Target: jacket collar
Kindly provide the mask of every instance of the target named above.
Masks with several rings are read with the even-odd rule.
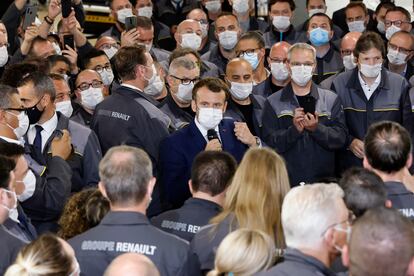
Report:
[[[357,66],[356,68],[354,68],[348,81],[346,84],[346,87],[349,88],[362,91],[362,89],[361,85],[359,81],[358,75],[359,71]],[[379,85],[377,89],[381,89],[390,90],[389,84],[388,73],[387,75],[388,71],[383,65],[380,75],[381,73],[381,80]]]
[[[328,268],[319,260],[309,255],[304,254],[298,250],[296,249],[291,248],[287,248],[285,251],[284,258],[285,261],[296,262],[306,264],[315,268],[317,271],[322,273],[322,275],[331,276],[337,275],[334,272]]]
[[[143,214],[138,212],[128,211],[109,211],[102,220],[100,224],[105,225],[125,225],[144,224],[150,224],[148,218]]]

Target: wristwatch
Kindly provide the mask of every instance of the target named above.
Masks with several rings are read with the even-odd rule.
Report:
[[[259,137],[255,136],[256,146],[260,147],[261,145],[261,141]]]

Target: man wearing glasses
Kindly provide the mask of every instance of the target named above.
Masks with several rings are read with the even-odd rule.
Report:
[[[385,16],[384,25],[385,23],[385,35],[388,40],[392,37],[393,34],[399,31],[404,30],[402,31],[410,32],[412,28],[411,21],[411,16],[409,12],[405,9],[401,7],[397,6],[388,10]]]
[[[387,55],[388,63],[388,69],[392,72],[399,74],[404,77],[408,81],[412,77],[414,73],[414,69],[412,63],[408,61],[413,57],[414,43],[414,37],[411,33],[404,31],[399,31],[392,35],[388,42],[388,51]]]
[[[194,119],[195,113],[191,108],[192,90],[195,83],[200,79],[200,69],[194,62],[185,56],[173,60],[169,67],[167,79],[169,86],[169,94],[163,101],[161,104],[160,109],[171,118],[174,129],[179,129],[189,124]]]
[[[288,67],[291,77],[291,82],[285,88],[269,97],[264,106],[262,136],[265,143],[274,149],[285,158],[289,175],[291,186],[296,186],[302,182],[312,183],[322,178],[334,176],[335,172],[334,151],[345,146],[347,132],[345,126],[341,103],[338,97],[331,91],[319,87],[312,82],[312,76],[316,66],[316,50],[310,45],[303,43],[296,43],[288,50]]]

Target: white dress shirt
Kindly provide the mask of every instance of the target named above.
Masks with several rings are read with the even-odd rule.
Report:
[[[361,72],[358,72],[358,77],[362,88],[367,99],[369,100],[372,95],[379,85],[381,81],[381,71],[379,74],[372,85],[370,86],[368,85],[362,77]]]
[[[42,145],[42,153],[43,151],[46,143],[56,128],[58,123],[58,120],[56,112],[55,112],[51,119],[50,119],[42,124],[36,124],[30,125],[29,130],[27,134],[29,143],[30,144],[32,145],[36,136],[36,130],[35,126],[38,125],[42,126],[43,130],[41,131]]]
[[[197,127],[200,132],[207,142],[209,141],[208,138],[208,134],[207,136],[208,130],[209,129],[204,128],[198,121],[196,117],[194,120]],[[219,127],[217,125],[215,128],[215,132],[216,131],[220,141],[221,143],[221,139],[219,131]]]

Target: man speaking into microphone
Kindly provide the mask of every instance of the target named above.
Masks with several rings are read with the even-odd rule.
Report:
[[[229,88],[223,81],[217,78],[206,78],[196,83],[193,89],[191,106],[196,115],[194,120],[186,127],[174,133],[162,141],[160,147],[160,180],[163,198],[169,208],[179,208],[191,195],[188,184],[190,177],[192,161],[198,153],[205,150],[225,151],[230,153],[239,163],[248,147],[260,145],[260,139],[252,135],[246,124],[247,123],[237,122],[231,119],[223,119],[223,115],[226,109],[229,95]]]

